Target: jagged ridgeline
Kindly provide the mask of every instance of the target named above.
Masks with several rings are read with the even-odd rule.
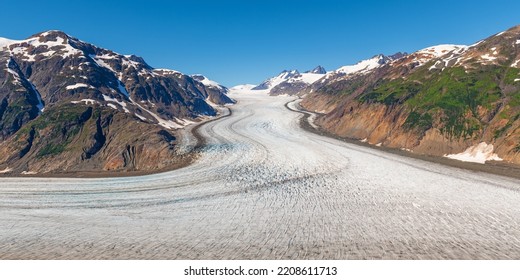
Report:
[[[368,60],[330,73],[303,90],[299,94],[307,94],[302,103],[307,109],[323,113],[317,122],[327,130],[340,136],[357,139],[385,146],[410,150],[414,152],[442,156],[448,154],[460,153],[469,147],[477,147],[479,143],[486,142],[504,161],[520,164],[520,25],[469,46],[451,45],[441,45],[424,49],[408,55],[401,54],[390,58],[381,57],[377,62]]]
[[[122,55],[87,43],[59,31],[50,31],[34,35],[25,40],[18,41],[0,38],[0,161],[0,170],[17,174],[24,172],[57,172],[83,170],[152,170],[168,166],[180,160],[175,151],[176,130],[202,118],[214,116],[218,113],[213,106],[234,102],[225,95],[228,89],[200,75],[189,76],[173,70],[152,68],[142,58],[132,55]]]

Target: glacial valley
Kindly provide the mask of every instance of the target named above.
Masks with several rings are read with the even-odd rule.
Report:
[[[298,125],[303,114],[286,109],[285,104],[297,98],[283,95],[275,97],[252,93],[234,93],[229,96],[238,102],[230,107],[232,114],[201,126],[198,131],[206,142],[197,160],[189,166],[172,171],[138,177],[102,178],[3,178],[0,182],[0,259],[6,259],[516,259],[520,258],[520,180],[455,168],[389,153],[332,139],[305,131]]]

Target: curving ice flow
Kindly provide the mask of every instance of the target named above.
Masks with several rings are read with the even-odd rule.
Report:
[[[0,258],[51,259],[129,259],[295,259],[404,258],[408,259],[481,258],[520,258],[520,181],[513,179],[443,166],[346,143],[306,132],[298,126],[301,115],[283,107],[292,97],[271,97],[260,94],[236,94],[231,96],[238,101],[230,116],[203,125],[199,131],[207,140],[207,146],[193,165],[175,171],[139,177],[96,179],[30,178],[1,178],[0,186]]]

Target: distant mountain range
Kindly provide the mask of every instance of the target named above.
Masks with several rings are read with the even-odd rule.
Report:
[[[51,172],[82,170],[149,170],[167,166],[175,162],[175,130],[204,117],[217,115],[215,105],[235,102],[226,96],[228,89],[200,75],[189,76],[173,70],[152,68],[142,58],[132,55],[122,55],[87,43],[59,31],[49,31],[34,35],[25,40],[11,40],[0,37],[0,65],[4,66],[0,73],[0,135],[0,171],[16,173]]]
[[[301,73],[297,70],[284,70],[278,75],[274,77],[268,79],[263,82],[259,85],[252,88],[252,90],[265,91],[271,95],[288,94],[292,95],[298,93],[311,84],[320,79],[324,76],[326,72],[324,68],[320,66],[318,66],[312,70]]]
[[[318,66],[311,70],[301,73],[297,70],[284,70],[278,75],[264,81],[260,84],[252,88],[252,90],[265,92],[273,96],[283,94],[293,95],[302,93],[310,88],[315,87],[321,84],[327,83],[333,80],[340,80],[351,74],[360,74],[369,72],[373,69],[392,61],[400,58],[406,55],[406,53],[399,53],[389,56],[377,55],[369,59],[361,61],[354,65],[344,66],[333,71],[327,72],[322,66]]]

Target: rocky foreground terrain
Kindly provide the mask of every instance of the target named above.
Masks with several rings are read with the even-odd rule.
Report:
[[[176,153],[176,130],[196,121],[215,116],[218,111],[212,106],[234,102],[226,96],[227,89],[201,75],[192,77],[173,70],[151,68],[142,58],[132,55],[122,55],[79,40],[59,31],[50,31],[37,34],[23,40],[0,39],[0,173],[7,174],[55,173],[77,171],[131,171],[156,170],[181,163],[187,160]]]
[[[305,96],[301,104],[308,110],[319,113],[317,124],[326,130],[342,137],[361,140],[375,145],[408,150],[414,153],[465,159],[489,160],[501,160],[506,163],[520,164],[520,25],[468,46],[454,45],[441,45],[428,48],[409,54],[398,54],[389,57],[380,55],[352,66],[346,66],[331,72],[297,93]]]

